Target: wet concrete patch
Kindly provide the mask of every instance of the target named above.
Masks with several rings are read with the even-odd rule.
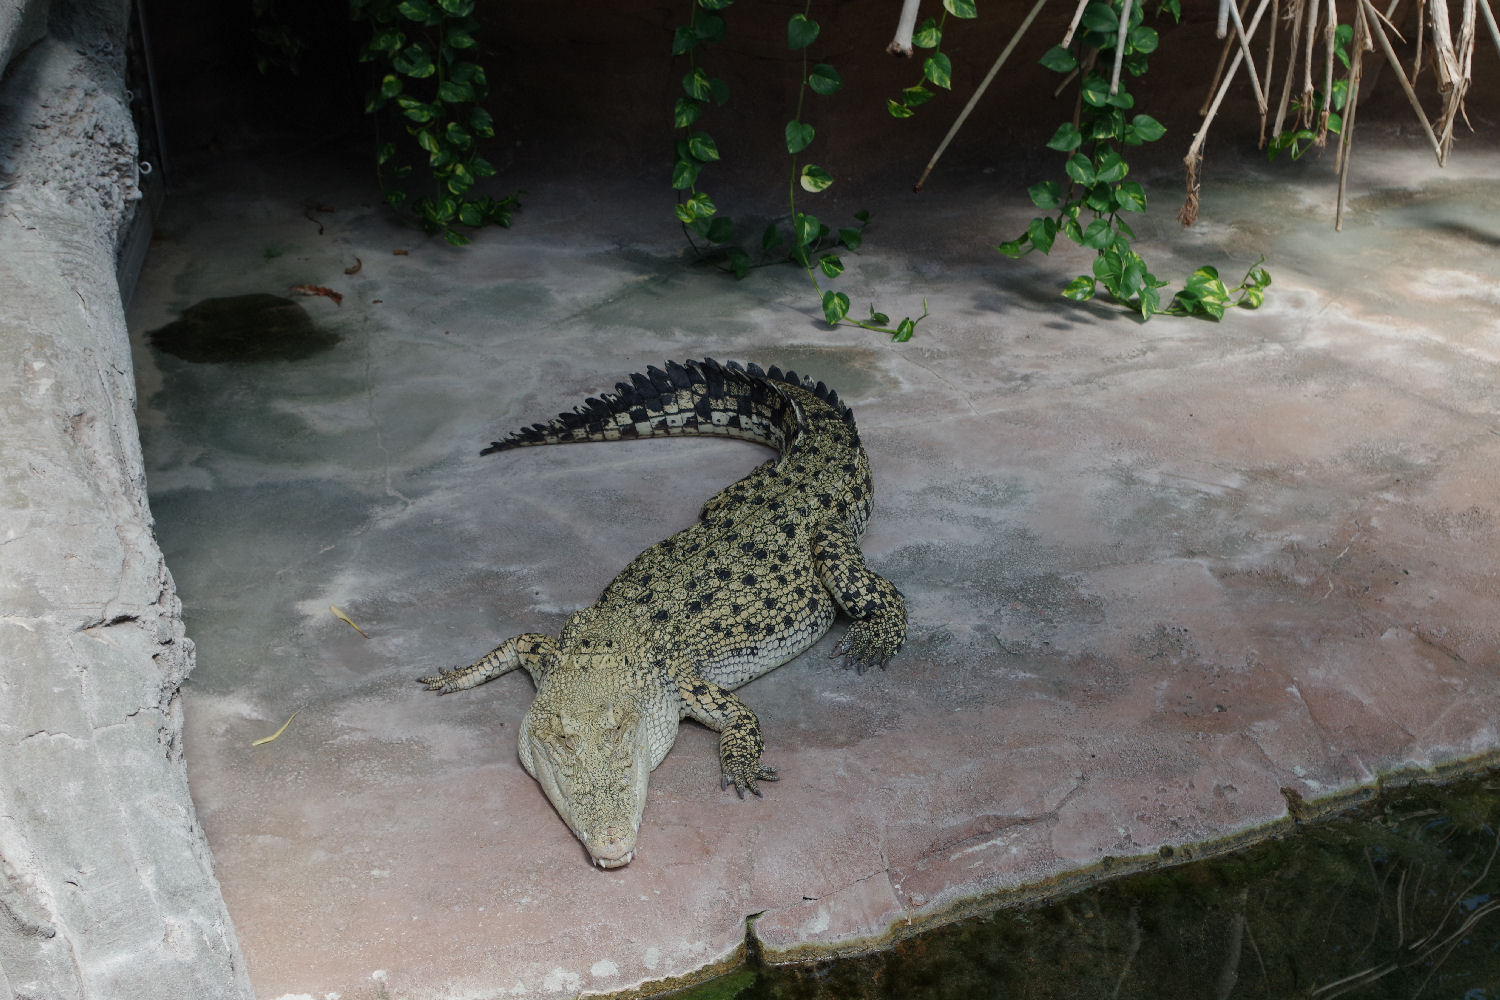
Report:
[[[147,333],[154,348],[189,362],[224,364],[302,360],[334,348],[342,337],[317,325],[299,302],[264,292],[204,299],[185,309],[179,320]]]

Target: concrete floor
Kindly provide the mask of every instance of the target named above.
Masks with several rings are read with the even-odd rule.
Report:
[[[685,262],[664,184],[535,178],[516,226],[456,251],[391,223],[358,174],[284,161],[211,170],[170,199],[130,312],[152,505],[199,657],[185,692],[191,785],[259,997],[432,1000],[624,990],[731,960],[752,928],[767,956],[847,949],[1009,891],[1195,850],[1286,819],[1284,788],[1313,803],[1393,775],[1494,757],[1500,704],[1500,150],[1467,144],[1441,172],[1416,144],[1362,137],[1344,233],[1333,234],[1329,163],[1209,165],[1200,223],[1186,232],[1173,221],[1180,179],[1161,176],[1137,248],[1173,284],[1205,262],[1236,278],[1264,251],[1274,279],[1265,307],[1214,322],[1158,318],[1145,325],[1104,304],[1070,305],[1056,291],[1089,263],[1081,252],[1007,262],[990,248],[1021,231],[1032,212],[1008,169],[944,177],[924,194],[822,195],[825,220],[872,207],[876,221],[837,287],[894,315],[933,309],[910,344],[822,324],[803,273],[762,268],[740,283]],[[876,472],[876,512],[864,550],[909,596],[912,634],[890,669],[860,678],[825,659],[841,626],[810,653],[744,688],[784,779],[746,803],[718,787],[715,736],[689,722],[653,778],[636,861],[618,872],[596,871],[516,759],[516,729],[533,691],[522,673],[449,698],[423,693],[414,676],[471,660],[511,633],[554,630],[645,546],[689,523],[702,500],[767,457],[744,442],[682,440],[476,455],[496,435],[554,414],[650,363],[705,356],[795,367],[831,384],[853,405]],[[265,292],[328,285],[345,297],[299,300],[337,344],[296,362],[192,363],[147,346],[145,336],[203,298]]]

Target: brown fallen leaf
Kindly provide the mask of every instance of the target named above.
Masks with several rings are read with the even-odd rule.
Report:
[[[344,269],[344,273],[347,275],[353,275],[359,273],[362,267],[362,262],[360,258],[356,257],[355,264]]]
[[[281,727],[276,732],[269,736],[252,741],[251,745],[252,747],[264,745],[274,741],[283,734],[301,709],[293,712],[293,713]]]
[[[289,291],[293,293],[311,296],[322,296],[327,297],[334,301],[336,305],[341,305],[343,295],[321,285],[291,285]]]
[[[331,213],[336,210],[331,206],[320,204],[304,206],[304,217],[318,226],[318,235],[323,235],[325,231],[323,224],[313,215],[314,212],[325,213]]]
[[[335,605],[330,605],[329,609],[335,617],[347,624],[362,636],[367,639],[369,638],[368,634],[363,631],[351,618]]]

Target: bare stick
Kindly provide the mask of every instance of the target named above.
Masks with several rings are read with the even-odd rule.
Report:
[[[1201,146],[1203,138],[1224,97],[1236,71],[1244,56],[1244,50],[1236,51],[1234,59],[1222,80],[1216,80],[1217,88],[1215,95],[1205,114],[1207,119],[1196,133],[1193,146]],[[1270,0],[1261,0],[1246,32],[1247,38],[1254,35]]]
[[[1364,59],[1363,54],[1370,31],[1368,13],[1374,13],[1369,0],[1363,0],[1357,5],[1353,37],[1351,41],[1353,50],[1344,115],[1340,131],[1338,153],[1338,184],[1335,223],[1335,231],[1341,231],[1354,126]]]
[[[1440,162],[1442,158],[1442,148],[1411,84],[1402,72],[1397,55],[1379,20],[1371,20],[1372,33],[1382,48],[1388,61],[1395,71],[1409,102],[1416,114]],[[1361,0],[1362,4],[1368,5],[1371,0]]]
[[[1178,214],[1179,223],[1185,227],[1191,226],[1197,218],[1200,201],[1200,173],[1202,158],[1201,149],[1191,149],[1184,160],[1186,167],[1186,194],[1184,203]]]
[[[1300,34],[1307,11],[1306,0],[1292,0],[1291,12],[1293,23],[1290,45],[1291,55],[1289,59],[1277,114],[1272,131],[1273,136],[1280,135],[1283,130],[1285,115],[1289,105],[1291,88],[1296,69]]]
[[[1116,49],[1112,72],[1110,88],[1110,95],[1118,94],[1119,81],[1123,62],[1125,43],[1129,25],[1129,17],[1133,4],[1133,0],[1123,0],[1117,31]]]
[[[1246,69],[1255,95],[1260,113],[1264,117],[1267,113],[1267,101],[1254,65],[1254,59],[1249,49],[1249,45],[1238,9],[1234,4],[1230,3],[1229,8]]]
[[[1417,0],[1417,22],[1418,26],[1416,43],[1412,67],[1409,80],[1414,85],[1419,74],[1422,62],[1422,57],[1426,20],[1425,16],[1426,12],[1425,0]]]
[[[1090,0],[1080,0],[1073,15],[1068,28],[1062,41],[1060,47],[1067,48],[1071,43],[1081,19],[1082,14]]]
[[[1320,146],[1325,145],[1328,129],[1328,120],[1332,103],[1332,82],[1336,45],[1336,13],[1334,0],[1328,0],[1324,34],[1325,44],[1325,76],[1323,90],[1323,106],[1319,115],[1318,132],[1315,142]]]
[[[1312,80],[1313,54],[1320,9],[1319,0],[1311,0],[1306,22],[1307,27],[1304,66],[1303,88],[1300,99],[1299,124],[1306,128],[1313,124],[1312,107],[1314,90]]]
[[[1273,71],[1276,46],[1276,32],[1280,11],[1280,0],[1273,0],[1271,12],[1271,27],[1269,34],[1264,75],[1266,86],[1267,98],[1273,77]],[[1266,140],[1267,108],[1263,103],[1261,110],[1259,143],[1257,148],[1264,148]]]
[[[1202,158],[1202,149],[1208,131],[1244,55],[1244,51],[1238,51],[1219,86],[1203,122],[1195,136],[1184,159],[1188,172],[1188,196],[1178,217],[1184,226],[1191,225],[1196,216],[1198,199],[1197,180]],[[1247,37],[1253,36],[1271,0],[1260,0],[1247,32]]]
[[[1500,54],[1500,29],[1497,25],[1495,16],[1488,0],[1479,0],[1479,4],[1498,54]]]
[[[1475,0],[1465,0],[1457,41],[1453,39],[1449,22],[1446,0],[1431,0],[1434,50],[1438,58],[1439,90],[1444,96],[1444,106],[1437,123],[1441,151],[1438,163],[1443,164],[1451,149],[1454,124],[1462,111],[1464,98],[1470,83],[1472,52],[1475,40]]]
[[[913,34],[920,0],[904,0],[895,35],[885,50],[890,54],[911,58],[913,54]]]
[[[1459,41],[1460,63],[1462,74],[1462,86],[1463,94],[1458,95],[1455,101],[1455,118],[1462,114],[1468,122],[1464,106],[1464,96],[1472,83],[1472,57],[1477,40],[1476,23],[1477,4],[1476,0],[1466,0]],[[1450,121],[1449,134],[1445,139],[1445,146],[1451,150],[1451,130],[1452,126]]]
[[[929,161],[921,176],[914,186],[914,191],[921,191],[925,181],[954,137],[998,73],[1023,36],[1035,19],[1046,0],[1037,0],[963,109]]]
[[[1230,52],[1234,49],[1234,39],[1227,39],[1222,48],[1220,57],[1203,105],[1199,109],[1200,118],[1209,113],[1210,95],[1216,93],[1223,76]],[[1227,23],[1227,14],[1221,5],[1221,15]],[[1227,31],[1221,30],[1218,37],[1225,39]],[[1223,2],[1232,2],[1232,0],[1223,0]]]
[[[1458,69],[1451,29],[1447,0],[1428,0],[1429,11],[1432,29],[1432,37],[1439,91],[1446,95],[1454,87],[1456,79],[1461,75]]]

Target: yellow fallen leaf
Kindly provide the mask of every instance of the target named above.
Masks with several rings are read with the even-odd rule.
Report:
[[[275,740],[283,734],[300,710],[293,712],[286,722],[272,735],[258,739],[252,742],[252,747],[266,744]]]
[[[370,637],[341,610],[336,606],[330,604],[329,609],[337,618],[352,627],[364,637],[368,639]]]

